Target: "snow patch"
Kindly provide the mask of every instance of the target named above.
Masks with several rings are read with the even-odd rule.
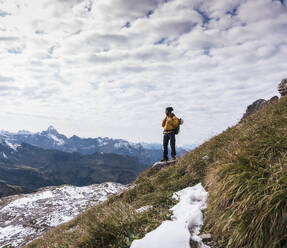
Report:
[[[21,146],[22,145],[17,144],[13,144],[7,140],[5,140],[5,142],[9,147],[15,151],[17,151],[17,148]]]
[[[127,148],[127,150],[130,146],[128,142],[120,141],[122,142],[118,142],[114,144],[114,146],[116,149]]]
[[[146,211],[152,208],[154,206],[148,205],[146,206],[144,206],[136,210],[136,212],[140,212],[138,213]]]
[[[200,226],[202,225],[203,221],[203,217],[202,210],[206,208],[206,203],[208,194],[200,183],[192,187],[188,187],[178,192],[174,193],[173,198],[179,200],[179,202],[175,206],[170,209],[173,213],[172,220],[168,220],[163,222],[158,228],[149,233],[142,239],[138,240],[134,240],[130,248],[147,248],[145,247],[154,248],[162,247],[169,248],[173,248],[177,247],[184,248],[190,248],[190,238],[198,242],[201,248],[208,248],[209,246],[204,245],[199,235]]]
[[[99,137],[97,138],[98,146],[105,146],[109,144],[107,141],[107,140],[108,139]]]
[[[25,233],[26,235],[29,234],[32,230],[33,229],[28,227],[24,227],[21,225],[14,225],[16,226],[12,226],[0,227],[0,243],[1,247],[5,247],[7,247],[4,245],[2,246],[1,243],[2,240],[8,240],[11,236],[14,237],[20,237],[16,240],[11,240],[13,241],[8,244],[13,247],[18,247],[18,244],[24,241],[25,239]]]
[[[48,136],[49,137],[56,142],[56,144],[60,146],[60,145],[64,145],[65,143],[65,141],[64,140],[59,138],[53,134],[49,133]]]
[[[120,148],[129,149],[127,150],[131,151],[131,148],[138,149],[142,148],[141,147],[141,144],[137,143],[134,143],[123,140],[121,140],[117,141],[115,144],[114,142],[114,147],[117,149],[122,149]]]
[[[3,152],[2,153],[3,158],[8,159],[7,155]]]

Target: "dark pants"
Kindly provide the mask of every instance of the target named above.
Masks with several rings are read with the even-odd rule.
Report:
[[[163,139],[163,146],[164,150],[163,154],[163,158],[166,159],[168,158],[168,143],[170,140],[171,152],[171,156],[176,156],[175,139],[175,134],[173,133],[165,133]]]

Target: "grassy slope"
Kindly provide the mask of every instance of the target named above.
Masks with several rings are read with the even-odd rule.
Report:
[[[174,166],[165,168],[158,172],[153,172],[149,169],[140,175],[135,182],[135,187],[125,192],[119,196],[115,196],[105,203],[92,208],[70,221],[49,232],[41,238],[30,243],[27,247],[58,247],[106,247],[129,247],[133,239],[139,238],[159,225],[164,219],[168,219],[170,215],[169,208],[175,204],[170,198],[174,192],[202,181],[210,193],[204,230],[212,233],[217,247],[257,247],[264,248],[287,247],[287,137],[287,98],[282,98],[278,103],[268,106],[259,112],[200,146],[195,150],[187,154]],[[136,213],[136,209],[146,205],[151,205],[155,207],[143,213]]]

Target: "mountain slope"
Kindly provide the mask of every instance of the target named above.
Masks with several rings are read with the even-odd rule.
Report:
[[[202,182],[210,193],[203,231],[210,231],[214,242],[213,247],[278,248],[287,247],[286,227],[287,223],[287,141],[287,97],[283,97],[278,102],[267,106],[238,124],[222,133],[181,158],[177,164],[157,171],[151,168],[142,173],[136,180],[132,189],[126,191],[119,196],[114,196],[106,202],[87,211],[80,216],[48,233],[41,238],[30,243],[25,247],[98,247],[129,247],[134,239],[141,238],[148,232],[155,229],[163,221],[170,217],[170,208],[176,204],[172,197],[173,193],[192,185]],[[153,206],[142,212],[135,211],[142,206]],[[72,230],[77,227],[77,231]]]
[[[0,198],[4,196],[12,195],[22,193],[28,192],[28,190],[25,190],[25,188],[19,186],[11,185],[8,184],[3,181],[0,180]]]
[[[83,155],[79,153],[69,153],[56,150],[47,150],[24,143],[21,146],[13,147],[2,140],[0,143],[0,162],[0,179],[2,182],[0,189],[0,196],[6,196],[11,194],[25,192],[30,192],[41,187],[56,185],[67,184],[78,186],[82,186],[91,184],[107,182],[108,181],[126,184],[134,180],[138,174],[146,168],[144,165],[140,164],[136,157],[125,156],[114,154],[108,154],[96,153],[88,155]]]
[[[43,188],[36,192],[31,194],[24,194],[5,197],[0,199],[0,247],[5,247],[9,246],[18,247],[30,240],[40,235],[45,231],[62,223],[64,223],[76,216],[81,212],[88,208],[106,200],[109,195],[117,193],[127,188],[126,186],[115,183],[104,183],[102,184],[96,184],[83,187],[79,187],[68,185],[47,187]]]

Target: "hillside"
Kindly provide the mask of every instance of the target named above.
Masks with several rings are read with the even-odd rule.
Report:
[[[116,182],[126,184],[132,182],[146,167],[139,162],[137,158],[125,155],[96,153],[85,155],[78,153],[71,153],[55,150],[47,150],[24,143],[16,147],[14,147],[0,139],[0,169],[0,197],[20,193],[27,193],[42,187],[49,186],[55,186],[65,184],[69,184],[77,186],[82,186],[99,183],[108,182]]]
[[[106,202],[90,209],[69,222],[60,226],[46,234],[41,238],[32,242],[26,246],[27,248],[44,247],[80,247],[84,248],[93,247],[111,247],[115,248],[124,247],[129,247],[134,239],[142,238],[145,234],[156,228],[164,220],[169,219],[171,215],[170,208],[177,203],[172,197],[173,193],[201,182],[209,193],[208,207],[205,216],[205,222],[202,232],[211,232],[213,240],[213,247],[247,247],[274,248],[287,247],[287,237],[286,233],[287,217],[287,97],[282,97],[279,101],[266,106],[258,112],[246,118],[236,125],[223,132],[184,156],[176,164],[158,171],[150,168],[141,174],[134,183],[134,187],[124,192],[119,196],[113,196]],[[144,206],[153,206],[142,212],[136,210]]]

